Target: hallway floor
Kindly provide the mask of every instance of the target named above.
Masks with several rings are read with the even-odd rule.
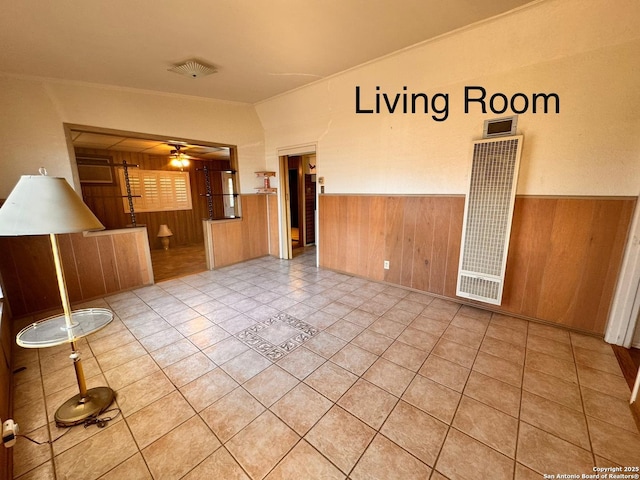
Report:
[[[294,479],[541,479],[543,474],[594,474],[594,467],[640,466],[640,436],[628,407],[629,390],[610,346],[596,338],[480,310],[405,289],[315,268],[315,249],[310,249],[289,262],[268,257],[163,282],[82,305],[111,308],[117,316],[109,326],[80,342],[89,387],[108,385],[116,391],[116,410],[102,415],[115,417],[102,429],[95,425],[60,430],[52,422],[55,409],[78,391],[67,345],[33,351],[14,346],[14,378],[14,416],[23,433],[38,441],[57,440],[52,444],[37,445],[21,437],[14,448],[14,476],[23,479]]]

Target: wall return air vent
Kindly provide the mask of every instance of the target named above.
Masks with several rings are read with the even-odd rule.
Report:
[[[474,145],[469,188],[465,202],[463,227],[456,295],[462,297],[496,305],[501,304],[510,234],[523,136],[520,135],[475,141]]]

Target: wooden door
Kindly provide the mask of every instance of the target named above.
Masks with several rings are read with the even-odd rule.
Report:
[[[305,206],[305,245],[315,244],[315,221],[316,199],[316,183],[314,180],[315,175],[305,174],[304,188],[305,196],[304,194]]]

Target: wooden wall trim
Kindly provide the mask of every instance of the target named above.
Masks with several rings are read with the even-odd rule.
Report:
[[[460,197],[464,198],[466,194],[385,194],[384,198],[396,197],[403,198],[445,198]],[[321,197],[380,197],[380,194],[369,194],[347,193],[323,193]]]
[[[571,199],[594,200],[631,200],[635,201],[638,198],[634,196],[604,196],[582,195],[550,195],[528,194],[517,194],[515,198],[546,199]],[[465,197],[465,194],[385,194],[384,198],[392,197],[413,198],[444,198]],[[378,197],[382,195],[378,194],[339,193],[338,193],[326,193],[321,196],[326,197]]]
[[[630,200],[635,201],[638,197],[630,196],[607,196],[573,195],[540,195],[518,194],[516,198],[543,199],[551,200],[554,199],[566,199],[589,200]]]
[[[464,300],[455,296],[465,196],[320,195],[320,266],[427,292],[508,314],[534,319],[600,335],[604,332],[619,271],[635,201],[634,197],[541,197],[517,196],[507,266],[503,303],[499,308]],[[383,260],[391,261],[389,270],[383,270]]]

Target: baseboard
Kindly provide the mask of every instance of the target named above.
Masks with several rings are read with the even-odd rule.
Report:
[[[633,388],[637,374],[638,368],[635,364],[630,354],[628,349],[615,345],[611,345],[612,348],[618,361],[622,373],[629,387],[629,397],[631,396],[631,392]]]

